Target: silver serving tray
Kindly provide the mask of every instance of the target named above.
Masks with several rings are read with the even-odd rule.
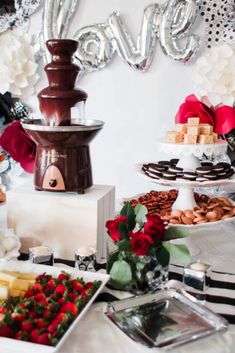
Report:
[[[156,293],[119,301],[107,304],[105,311],[105,315],[127,335],[136,342],[139,342],[149,347],[160,347],[166,349],[170,349],[216,333],[225,332],[228,327],[228,322],[202,305],[193,297],[183,290],[178,291],[170,289],[171,290],[163,290]]]

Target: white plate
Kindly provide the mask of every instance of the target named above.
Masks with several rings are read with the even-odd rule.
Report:
[[[69,336],[72,331],[77,325],[96,298],[105,285],[109,279],[109,275],[99,273],[79,271],[75,269],[66,267],[54,267],[50,266],[33,264],[29,262],[13,261],[12,262],[0,263],[0,270],[18,271],[28,273],[32,273],[41,274],[45,272],[54,276],[58,276],[61,271],[65,271],[73,277],[82,277],[86,282],[89,281],[93,282],[96,280],[100,280],[102,284],[71,325],[55,347],[38,344],[2,337],[0,339],[0,348],[1,352],[8,351],[19,353],[19,352],[26,353],[51,353],[57,352],[59,348],[63,345],[65,341]]]

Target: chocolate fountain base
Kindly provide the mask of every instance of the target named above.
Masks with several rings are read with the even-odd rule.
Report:
[[[34,176],[35,190],[55,192],[74,192],[80,194],[84,194],[87,189],[91,187],[93,183],[92,178],[92,173],[89,144],[103,126],[103,122],[95,120],[87,120],[81,124],[76,124],[69,126],[59,126],[57,127],[40,125],[41,121],[35,120],[23,123],[23,127],[34,141],[37,145]]]

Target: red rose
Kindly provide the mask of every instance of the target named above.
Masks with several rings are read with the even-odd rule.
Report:
[[[131,250],[138,256],[144,256],[148,253],[150,246],[153,242],[153,240],[151,236],[142,232],[138,232],[134,233],[132,231],[129,235],[131,239],[130,242]]]
[[[36,150],[36,144],[32,141],[28,135],[22,127],[20,121],[15,121],[7,126],[0,136],[0,145],[15,161],[20,163],[21,167],[26,171],[33,174],[34,169],[34,165]]]
[[[121,234],[120,233],[118,229],[119,223],[122,222],[126,222],[126,216],[122,216],[115,219],[116,220],[111,220],[106,222],[106,227],[108,230],[108,232],[112,240],[115,242],[122,240]]]
[[[195,95],[188,95],[190,96],[186,97],[185,101],[180,107],[176,115],[175,120],[176,123],[187,123],[188,118],[193,117],[199,117],[200,119],[200,123],[205,124],[209,124],[213,126],[214,124],[214,111],[211,109],[206,105],[197,99]]]
[[[163,239],[165,231],[165,225],[163,221],[159,216],[156,216],[146,215],[147,221],[144,226],[144,233],[151,235],[155,241]]]

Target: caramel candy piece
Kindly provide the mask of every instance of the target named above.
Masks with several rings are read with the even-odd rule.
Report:
[[[199,135],[198,142],[201,144],[213,144],[213,136],[211,135],[205,135],[201,134],[203,135]]]
[[[187,128],[187,134],[192,135],[197,135],[195,136],[199,135],[199,127],[197,126],[191,125],[193,126],[188,125]]]
[[[206,135],[211,135],[213,132],[213,127],[211,125],[207,124],[199,124],[199,134]]]
[[[166,139],[168,143],[179,143],[183,142],[184,136],[183,134],[175,131],[168,131],[166,135]]]
[[[185,134],[184,137],[184,143],[187,144],[196,144],[197,142],[197,135],[193,135]]]
[[[182,124],[180,123],[175,125],[175,129],[174,130],[183,134],[187,133],[187,128],[186,124]]]
[[[195,126],[199,125],[200,119],[197,117],[191,117],[193,118],[188,118],[188,125],[192,125]]]
[[[213,133],[213,142],[216,143],[218,142],[218,134],[214,132]]]
[[[6,201],[6,195],[2,190],[1,188],[0,191],[0,203],[2,203]]]

